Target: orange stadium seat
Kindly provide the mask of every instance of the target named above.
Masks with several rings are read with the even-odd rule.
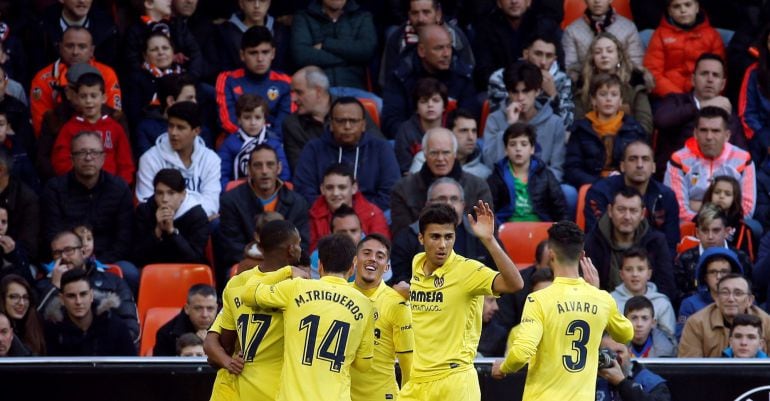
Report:
[[[174,307],[153,307],[148,310],[144,323],[142,326],[142,332],[140,350],[140,356],[152,356],[154,346],[156,342],[156,334],[158,329],[174,318],[180,311],[180,308]]]
[[[585,0],[564,0],[564,17],[561,26],[563,30],[571,23],[578,18],[579,18],[584,14],[586,7]],[[630,0],[614,0],[611,5],[617,13],[633,21],[633,17],[630,5]]]
[[[547,231],[553,223],[551,222],[509,222],[501,225],[498,234],[506,252],[520,270],[535,263],[535,253],[538,243],[548,237]]]
[[[138,301],[139,320],[143,323],[147,310],[154,307],[172,307],[181,308],[186,302],[187,293],[190,287],[195,284],[203,284],[214,285],[214,279],[212,271],[208,266],[199,264],[152,264],[144,267],[141,276]]]
[[[685,222],[680,224],[680,239],[683,239],[688,236],[695,237],[696,233],[696,226],[694,222]]]
[[[373,99],[363,98],[357,98],[363,104],[366,111],[377,127],[380,127],[380,118],[378,109],[376,104]]]
[[[490,107],[489,100],[485,100],[482,106],[481,113],[481,117],[479,123],[477,132],[479,139],[483,137],[484,130],[487,118],[490,113]]]
[[[227,183],[225,188],[225,192],[227,192],[237,187],[246,182],[247,179],[243,178],[243,179],[232,180]]]
[[[699,240],[695,237],[691,236],[683,236],[679,243],[677,245],[677,254],[681,254],[683,252],[687,250],[695,247],[700,244]]]
[[[575,221],[581,230],[585,231],[585,218],[584,211],[587,191],[591,188],[591,184],[585,184],[580,187],[578,194],[576,210],[576,219]]]

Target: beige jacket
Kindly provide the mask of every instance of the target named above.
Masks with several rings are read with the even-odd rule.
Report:
[[[677,357],[721,357],[723,349],[728,348],[729,328],[725,326],[724,319],[715,302],[686,319],[687,320],[680,341]],[[764,351],[770,349],[770,315],[753,304],[746,313],[758,316],[762,319],[765,343]]]

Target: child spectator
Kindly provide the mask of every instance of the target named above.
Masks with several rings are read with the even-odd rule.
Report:
[[[197,192],[201,197],[200,203],[209,218],[215,217],[219,211],[219,198],[221,191],[221,184],[220,179],[221,169],[220,160],[216,153],[206,147],[204,142],[199,136],[201,129],[201,115],[198,107],[195,103],[186,101],[176,103],[168,109],[168,133],[161,135],[154,146],[140,158],[137,174],[136,195],[140,202],[147,201],[154,193],[153,182],[157,172],[165,168],[173,168],[179,170],[184,178],[188,192]]]
[[[518,221],[559,221],[567,219],[566,202],[558,181],[542,160],[535,156],[536,139],[535,128],[531,125],[521,122],[517,122],[506,129],[503,138],[507,155],[495,165],[495,171],[487,180],[492,194],[496,217],[499,222]]]
[[[15,274],[21,276],[30,283],[34,282],[30,271],[28,250],[19,242],[7,234],[9,226],[9,214],[7,206],[0,206],[0,278],[10,274]]]
[[[727,218],[727,225],[729,229],[727,240],[728,245],[732,248],[739,249],[748,255],[753,262],[755,259],[756,242],[753,236],[752,230],[748,227],[744,221],[744,217],[741,186],[737,179],[731,176],[718,176],[714,177],[704,196],[704,201],[713,203],[718,206],[725,214]]]
[[[650,300],[654,306],[653,316],[657,316],[658,327],[670,335],[674,335],[676,318],[674,310],[668,297],[658,291],[655,283],[650,282],[653,270],[646,251],[642,248],[631,247],[624,252],[619,274],[622,282],[611,294],[615,300],[620,311],[624,311],[625,304],[631,298],[637,296],[643,296]]]
[[[592,40],[598,35],[607,32],[618,38],[623,48],[627,49],[631,62],[638,67],[642,66],[644,54],[644,47],[636,27],[633,22],[615,12],[611,6],[612,0],[585,0],[586,6],[585,15],[571,23],[565,30],[562,39],[562,45],[564,50],[565,64],[568,74],[576,82],[586,57],[590,57],[592,53],[588,50]]]
[[[266,119],[270,112],[268,102],[260,96],[249,94],[244,94],[236,100],[235,108],[239,127],[237,132],[227,136],[217,152],[221,160],[221,180],[223,191],[229,181],[247,178],[248,172],[249,156],[254,148],[261,144],[266,144],[275,150],[281,166],[280,180],[287,181],[291,179],[290,169],[281,140],[272,130],[267,127]]]
[[[17,134],[16,127],[12,126],[11,119],[7,109],[2,105],[0,105],[0,147],[7,152],[12,159],[10,174],[26,184],[31,188],[38,190],[40,189],[40,182],[32,161],[34,158],[34,149],[27,148],[24,138]],[[31,136],[31,131],[27,133]]]
[[[157,79],[157,91],[158,105],[151,105],[144,109],[144,115],[137,125],[133,141],[135,157],[140,157],[155,144],[159,136],[168,130],[166,112],[168,108],[177,102],[185,101],[196,102],[197,91],[194,80],[188,74],[170,74]],[[211,140],[211,134],[206,128],[202,127],[201,135],[205,141]]]
[[[653,303],[645,296],[638,295],[630,298],[625,304],[623,311],[626,318],[632,322],[634,329],[634,335],[628,347],[630,354],[637,358],[676,357],[676,341],[671,334],[663,331],[658,328]]]
[[[622,85],[622,101],[624,113],[633,116],[648,134],[652,133],[653,127],[652,113],[648,95],[654,85],[652,75],[641,67],[632,63],[624,46],[612,33],[600,33],[595,37],[588,50],[588,56],[583,63],[580,77],[575,86],[575,120],[582,119],[590,109],[591,103],[590,89],[593,76],[601,73],[614,74],[621,78]]]
[[[72,230],[80,239],[81,243],[81,250],[85,263],[92,265],[101,272],[107,271],[108,266],[96,259],[94,251],[95,237],[94,238],[93,228],[88,224],[81,224],[74,227]],[[53,261],[44,265],[47,273],[51,273],[53,271],[56,261]]]
[[[725,276],[732,273],[743,274],[744,271],[734,252],[728,249],[720,247],[713,247],[704,251],[696,267],[696,278],[697,292],[694,294],[684,299],[680,305],[676,327],[676,337],[680,338],[686,322],[687,318],[714,302],[717,298],[717,285],[720,279]]]
[[[135,168],[128,139],[122,126],[108,114],[103,113],[102,107],[106,101],[104,81],[100,75],[95,73],[86,73],[79,77],[74,87],[77,98],[77,114],[70,119],[61,129],[54,144],[50,160],[57,175],[63,175],[72,169],[72,159],[75,155],[71,153],[71,143],[74,136],[80,132],[85,131],[96,132],[101,136],[104,148],[103,153],[93,157],[104,157],[103,170],[122,178],[129,185],[133,183]]]
[[[422,137],[427,130],[432,128],[441,127],[448,100],[448,91],[446,85],[433,78],[428,77],[418,80],[414,89],[413,98],[417,108],[415,114],[408,120],[401,124],[395,136],[395,151],[401,173],[405,175],[408,173],[414,157],[421,149]]]
[[[290,26],[279,21],[268,13],[274,13],[277,5],[283,3],[280,1],[264,0],[260,1],[238,1],[236,11],[232,13],[229,19],[219,25],[218,34],[219,38],[218,43],[220,50],[219,62],[223,70],[237,69],[241,64],[240,53],[241,39],[245,31],[254,26],[266,26],[271,32],[274,39],[276,51],[273,66],[282,71],[290,71],[291,61],[289,55],[289,50],[291,30]],[[295,10],[292,2],[285,3],[294,14]]]
[[[567,182],[577,188],[585,184],[592,184],[601,177],[606,177],[617,171],[626,145],[636,140],[646,140],[647,134],[632,116],[628,115],[621,109],[622,97],[622,81],[618,76],[603,73],[593,76],[590,91],[592,110],[582,119],[576,121],[569,139],[564,167],[566,172],[565,177]]]
[[[154,196],[146,202],[139,205],[136,210],[135,227],[134,253],[138,263],[143,266],[152,263],[206,263],[204,252],[209,233],[207,216],[200,204],[199,194],[192,192],[188,192],[185,187],[185,180],[177,169],[165,168],[157,172],[153,180]]]
[[[202,357],[206,356],[203,347],[203,340],[199,336],[194,333],[186,333],[177,338],[176,345],[177,356],[184,357]]]
[[[738,314],[733,319],[733,323],[730,328],[729,341],[729,345],[723,352],[723,356],[729,358],[768,358],[767,354],[762,348],[764,341],[764,337],[762,325],[762,319],[758,316],[746,314]]]
[[[644,59],[644,65],[653,75],[655,79],[655,85],[652,94],[662,97],[671,93],[688,93],[692,88],[692,76],[695,69],[697,59],[704,53],[711,53],[719,55],[724,61],[726,57],[725,50],[721,35],[710,24],[708,18],[700,8],[698,0],[667,0],[667,7],[658,27],[653,34],[648,45]]]
[[[42,318],[36,309],[37,305],[36,293],[26,279],[18,275],[12,274],[4,277],[0,282],[0,313],[5,313],[10,321],[14,333],[34,355],[45,355],[45,344]]]

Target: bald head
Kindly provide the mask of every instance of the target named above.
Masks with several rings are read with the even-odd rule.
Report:
[[[322,122],[325,117],[330,104],[329,91],[329,79],[322,69],[316,66],[307,66],[297,71],[292,78],[291,87],[292,99],[297,109],[297,113],[301,115],[312,115],[316,117]]]
[[[452,51],[452,40],[451,35],[447,29],[442,25],[428,25],[418,28],[418,34],[419,39],[417,50],[425,68],[430,72],[434,73],[438,71],[443,71],[447,70],[451,67]]]

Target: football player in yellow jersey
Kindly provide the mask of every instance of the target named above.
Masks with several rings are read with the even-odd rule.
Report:
[[[518,370],[529,362],[523,400],[557,400],[594,401],[600,344],[605,329],[617,341],[624,344],[630,341],[634,333],[632,324],[618,310],[615,302],[611,295],[586,282],[579,274],[579,266],[583,268],[586,278],[596,276],[595,269],[590,261],[583,256],[584,234],[574,222],[563,221],[555,224],[549,229],[549,250],[555,278],[552,285],[528,296],[517,335],[505,359],[494,363],[492,375],[497,378]]]
[[[248,399],[271,400],[275,398],[280,380],[283,351],[283,323],[281,311],[275,310],[256,310],[245,305],[239,298],[242,287],[248,283],[254,284],[258,282],[273,284],[293,276],[309,277],[308,272],[289,266],[298,262],[301,252],[299,234],[294,225],[286,221],[279,220],[266,223],[261,230],[259,246],[264,256],[264,261],[260,265],[235,276],[228,282],[223,294],[223,307],[215,323],[219,335],[211,331],[207,337],[206,346],[207,355],[214,365],[226,368],[218,373],[211,400],[227,400],[232,393],[231,387],[235,388],[236,399]]]
[[[489,205],[480,200],[475,208],[477,219],[469,214],[468,220],[473,233],[485,247],[498,268],[498,273],[478,262],[454,253],[455,230],[458,220],[458,210],[447,204],[434,204],[426,207],[419,216],[419,238],[426,252],[417,254],[413,260],[410,294],[415,342],[414,359],[409,382],[401,389],[399,400],[448,400],[453,401],[480,400],[481,396],[477,375],[473,364],[481,330],[483,296],[517,291],[523,287],[523,281],[515,265],[500,246],[494,236],[494,215]]]
[[[287,280],[274,285],[258,284],[254,286],[245,286],[242,292],[242,299],[248,305],[282,309],[284,320],[284,362],[277,400],[296,401],[338,400],[350,401],[350,370],[351,364],[365,372],[372,363],[374,335],[373,305],[369,299],[349,285],[347,278],[351,275],[356,248],[351,238],[343,234],[332,234],[321,239],[318,244],[320,280]]]
[[[395,400],[399,389],[395,376],[394,361],[398,359],[401,371],[402,386],[409,380],[414,342],[412,327],[411,309],[407,301],[397,292],[385,284],[382,278],[389,265],[389,261],[391,245],[389,240],[381,234],[373,233],[361,240],[357,247],[355,268],[356,274],[353,286],[374,302],[374,356],[372,367],[364,373],[354,367],[351,371],[351,401],[366,401]]]

